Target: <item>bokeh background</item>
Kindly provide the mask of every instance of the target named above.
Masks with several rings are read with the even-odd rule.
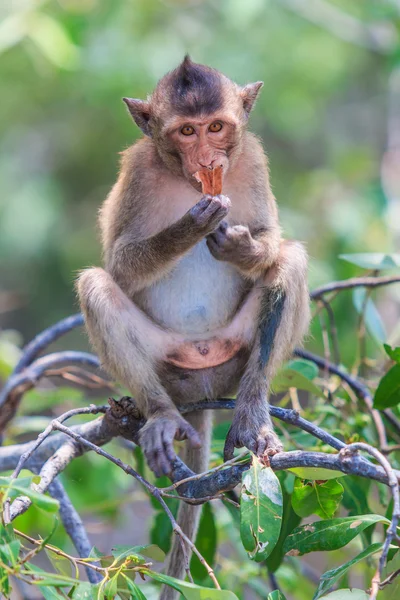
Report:
[[[364,1],[326,0],[131,0],[6,0],[1,3],[0,48],[0,317],[3,328],[18,329],[26,340],[47,325],[77,310],[73,289],[74,276],[80,268],[102,262],[96,227],[96,212],[117,176],[119,153],[140,135],[121,101],[122,96],[144,97],[152,90],[158,78],[179,63],[186,51],[197,61],[213,65],[241,84],[260,79],[266,83],[249,125],[263,140],[270,159],[273,188],[277,196],[285,235],[306,241],[311,258],[310,287],[361,272],[338,258],[340,253],[395,250],[400,230],[400,160],[400,104],[399,39],[400,6],[398,0]],[[348,306],[337,304],[339,323],[352,318]],[[74,345],[86,343],[78,333]]]
[[[96,224],[97,212],[116,177],[120,152],[140,136],[121,99],[126,96],[145,98],[165,72],[175,67],[188,51],[194,60],[213,66],[241,84],[260,79],[266,82],[249,125],[262,139],[270,160],[272,183],[278,202],[285,235],[306,241],[310,256],[309,288],[366,272],[338,257],[343,253],[394,252],[400,246],[400,0],[154,0],[2,0],[0,7],[0,378],[4,379],[17,359],[19,348],[41,329],[78,310],[72,285],[78,269],[102,262]],[[97,457],[88,456],[73,463],[67,471],[68,490],[95,540],[124,541],[123,530],[127,522],[134,522],[139,542],[147,537],[148,501],[139,490],[133,495],[124,475]],[[334,305],[343,362],[349,366],[355,354],[357,313],[350,292],[339,296]],[[400,298],[399,285],[374,293],[381,317],[371,314],[376,331],[387,330],[394,344],[399,336]],[[84,402],[77,391],[52,390],[52,402]],[[88,342],[80,330],[59,342],[59,347],[84,348]],[[316,318],[308,348],[322,354],[320,323]],[[26,526],[45,526],[41,514],[31,511],[23,517]],[[40,409],[41,395],[31,395],[25,403],[25,413]],[[307,600],[313,592],[296,590],[295,597]],[[244,580],[251,575],[242,564]],[[237,562],[231,568],[239,576]]]

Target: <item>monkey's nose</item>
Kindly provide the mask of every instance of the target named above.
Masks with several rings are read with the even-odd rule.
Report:
[[[212,161],[202,160],[204,161],[199,161],[199,163],[200,167],[204,168],[211,169],[213,168]]]

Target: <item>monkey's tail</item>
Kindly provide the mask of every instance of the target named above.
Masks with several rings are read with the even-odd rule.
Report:
[[[185,414],[185,418],[194,426],[201,436],[202,442],[202,447],[198,449],[193,449],[186,443],[182,458],[189,468],[198,474],[208,469],[209,457],[210,441],[212,426],[212,411],[205,410],[200,412]],[[201,513],[202,505],[191,505],[181,501],[178,513],[177,520],[178,524],[186,535],[194,542],[198,529]],[[167,562],[167,575],[183,580],[185,576],[185,567],[184,556],[181,543],[175,534]],[[160,598],[160,600],[177,600],[179,592],[168,586],[163,586]],[[190,549],[186,549],[189,559],[191,554]]]

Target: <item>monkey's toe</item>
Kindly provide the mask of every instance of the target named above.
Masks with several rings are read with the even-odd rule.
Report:
[[[171,474],[172,468],[172,464],[176,459],[176,455],[173,444],[175,439],[180,440],[188,439],[191,446],[196,448],[201,446],[201,441],[198,433],[184,418],[177,414],[172,413],[164,416],[154,417],[150,418],[139,434],[140,444],[146,458],[149,468],[158,476]]]

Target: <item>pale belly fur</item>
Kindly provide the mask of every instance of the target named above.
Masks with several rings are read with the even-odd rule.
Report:
[[[206,241],[202,240],[183,257],[179,261],[170,273],[152,286],[135,295],[134,301],[141,309],[162,326],[183,334],[205,334],[229,323],[236,311],[245,293],[245,281],[237,269],[228,263],[214,259],[207,248]]]

